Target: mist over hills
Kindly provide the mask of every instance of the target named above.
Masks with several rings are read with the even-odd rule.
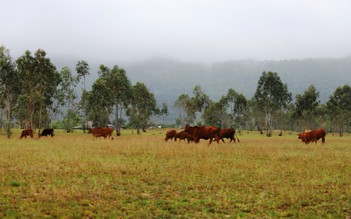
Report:
[[[209,65],[194,63],[188,63],[171,60],[151,60],[139,63],[127,64],[121,67],[125,68],[130,78],[133,82],[140,81],[146,84],[160,102],[167,102],[171,107],[179,95],[185,93],[191,94],[195,85],[200,85],[205,93],[210,96],[213,100],[218,100],[221,96],[226,94],[229,88],[234,88],[237,92],[245,94],[246,98],[251,98],[254,94],[257,87],[257,83],[263,71],[270,71],[277,72],[283,82],[287,84],[289,90],[294,98],[298,92],[302,94],[312,83],[320,93],[320,99],[322,103],[326,102],[338,86],[346,84],[351,84],[351,56],[346,58],[336,59],[329,58],[321,59],[314,59],[271,61],[241,60],[216,63]]]
[[[337,87],[347,84],[351,84],[351,56],[343,58],[305,59],[297,60],[282,60],[278,61],[272,60],[261,61],[255,60],[239,60],[220,62],[211,64],[207,64],[184,62],[168,59],[151,59],[146,61],[130,63],[95,63],[86,59],[90,67],[90,75],[87,79],[88,90],[90,90],[90,86],[96,79],[99,65],[103,64],[111,67],[116,64],[120,67],[125,69],[129,78],[134,85],[138,81],[143,83],[154,93],[159,105],[166,102],[171,112],[175,101],[179,95],[186,93],[192,96],[192,90],[196,85],[200,85],[203,91],[213,100],[218,100],[221,96],[226,94],[229,88],[233,88],[239,93],[243,93],[248,99],[253,96],[257,87],[257,83],[263,71],[270,71],[277,72],[283,83],[287,84],[294,100],[296,94],[303,94],[309,85],[314,85],[320,94],[320,101],[324,104],[333,93]],[[75,71],[75,65],[78,60],[61,61],[57,62],[53,58],[53,62],[59,69],[66,65]]]

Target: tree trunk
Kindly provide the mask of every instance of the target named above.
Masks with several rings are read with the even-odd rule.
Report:
[[[41,85],[40,92],[40,103],[39,118],[39,125],[38,138],[40,138],[40,132],[42,128],[42,122],[43,118],[42,120],[43,103],[43,96],[44,90],[43,85]]]
[[[120,131],[118,118],[119,118],[118,112],[119,112],[118,102],[118,98],[116,98],[115,109],[115,126],[116,136],[120,136],[121,135]]]
[[[32,84],[30,80],[29,83],[29,103],[30,119],[30,125],[29,129],[33,129],[34,128],[33,123],[34,125],[34,110],[33,97]]]
[[[8,111],[7,114],[8,125],[7,126],[7,137],[9,140],[12,134],[11,131],[11,125],[12,109],[11,103],[12,98],[11,94],[8,94],[7,110]]]

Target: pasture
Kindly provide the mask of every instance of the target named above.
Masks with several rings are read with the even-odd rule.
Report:
[[[254,132],[245,132],[239,136],[241,143],[213,143],[209,147],[207,141],[201,140],[199,144],[188,144],[184,142],[164,141],[166,130],[156,130],[143,133],[139,136],[128,131],[122,131],[122,136],[111,140],[102,138],[94,140],[92,136],[78,131],[69,135],[59,130],[55,130],[56,137],[45,137],[38,139],[19,139],[20,130],[15,130],[14,137],[8,141],[4,136],[0,136],[0,218],[140,218],[327,218],[351,218],[351,136],[347,135],[341,138],[328,133],[325,146],[319,141],[317,145],[313,144],[305,145],[298,140],[295,132],[285,132],[281,138],[275,134],[271,139]]]

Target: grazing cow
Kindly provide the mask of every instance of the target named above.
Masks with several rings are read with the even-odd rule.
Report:
[[[33,138],[33,130],[31,129],[25,129],[27,130],[23,130],[21,134],[20,139],[24,138],[23,137],[27,138],[27,136],[30,136],[30,138]]]
[[[228,128],[226,129],[220,129],[219,131],[219,135],[218,133],[219,140],[222,140],[224,144],[225,143],[224,138],[230,139],[230,142],[234,141],[234,144],[236,140],[235,139],[235,129],[233,128]],[[238,137],[236,137],[238,141],[239,143],[240,141]]]
[[[41,135],[40,133],[40,137],[43,136],[49,136],[53,137],[54,135],[54,129],[50,129],[52,128],[48,129],[43,129]]]
[[[322,139],[323,144],[325,143],[325,139],[326,133],[324,129],[318,129],[316,130],[310,130],[306,132],[303,132],[298,134],[298,139],[301,139],[302,142],[305,142],[305,144],[308,144],[312,142],[318,143],[316,142],[320,139]]]
[[[165,141],[169,141],[167,140],[169,139],[173,140],[173,137],[176,142],[177,137],[176,139],[177,133],[175,129],[171,129],[173,130],[170,130],[166,132],[166,136]]]
[[[94,128],[88,129],[88,133],[91,133],[95,138],[100,137],[104,137],[104,138],[108,137],[112,140],[114,139],[112,135],[113,131],[113,129],[111,128],[103,128],[97,127],[99,128]]]
[[[190,134],[184,131],[180,131],[182,132],[177,133],[176,137],[174,138],[179,139],[181,140],[179,141],[184,140],[184,142],[186,138],[189,144],[191,140],[192,142],[193,140],[193,136]]]
[[[204,140],[210,139],[209,144],[211,144],[213,140],[214,137],[216,141],[218,143],[219,143],[219,139],[218,136],[219,132],[219,128],[212,126],[200,126],[202,127],[197,126],[191,127],[193,126],[186,125],[184,131],[192,135],[195,143],[198,143],[200,139],[206,139]]]

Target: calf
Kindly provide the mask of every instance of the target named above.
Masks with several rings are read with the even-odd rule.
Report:
[[[173,140],[173,137],[176,142],[176,139],[177,133],[175,129],[171,129],[173,130],[170,130],[166,132],[166,136],[165,141],[169,141],[167,140],[169,139]]]
[[[193,141],[193,139],[192,135],[184,131],[180,131],[182,132],[177,133],[175,139],[180,139],[180,141],[183,140],[185,141],[186,138],[189,144],[191,142],[189,141]]]

